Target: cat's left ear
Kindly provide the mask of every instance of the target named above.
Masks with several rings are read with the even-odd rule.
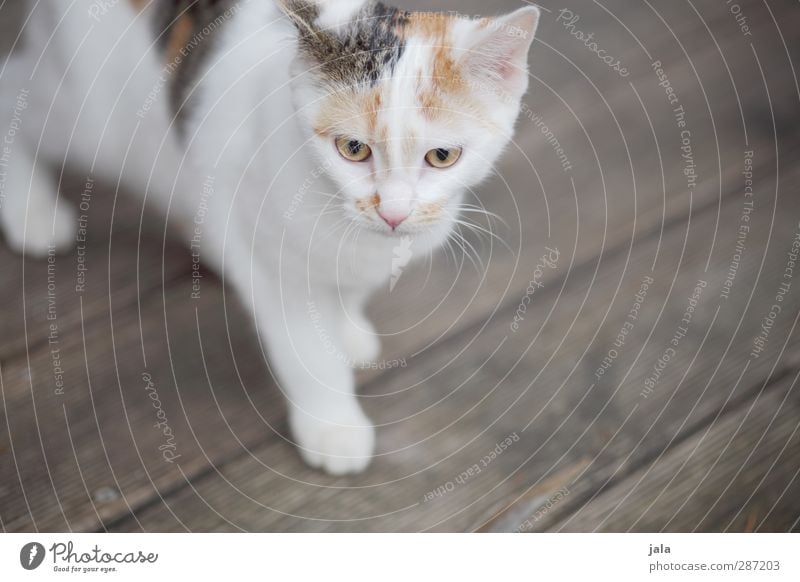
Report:
[[[528,86],[528,77],[527,56],[536,31],[540,16],[539,8],[529,6],[517,10],[503,17],[494,18],[476,25],[478,29],[469,46],[465,58],[465,64],[469,75],[474,79],[490,83],[498,89],[516,98],[521,98]]]
[[[317,3],[312,0],[277,0],[277,5],[282,12],[289,18],[301,34],[306,34],[315,35],[315,21],[319,14],[319,7]]]

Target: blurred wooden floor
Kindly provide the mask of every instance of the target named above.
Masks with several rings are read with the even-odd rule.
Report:
[[[378,429],[378,456],[365,475],[336,479],[306,468],[289,442],[282,398],[272,383],[246,311],[207,272],[200,299],[190,300],[192,259],[180,245],[164,240],[160,220],[149,218],[140,226],[135,198],[113,200],[113,189],[96,190],[91,203],[85,292],[75,292],[75,255],[57,258],[48,296],[48,263],[21,259],[1,247],[3,313],[0,319],[0,522],[4,531],[244,531],[783,531],[800,529],[800,419],[798,331],[800,268],[789,272],[792,244],[800,234],[800,93],[793,65],[800,59],[800,7],[796,1],[740,2],[739,21],[726,3],[572,2],[572,27],[560,4],[546,1],[532,60],[532,81],[516,140],[491,181],[480,189],[479,200],[508,223],[492,225],[510,248],[478,238],[484,268],[442,254],[405,272],[395,290],[376,297],[370,309],[384,337],[384,359],[405,361],[405,366],[363,373],[360,394]],[[175,436],[176,462],[166,463],[144,374],[149,374]],[[571,33],[587,33],[630,72],[622,77]],[[476,0],[438,0],[435,7],[485,15],[486,5]],[[86,178],[76,175],[68,182],[67,195],[77,200]],[[547,248],[558,250],[558,261],[536,270]],[[59,395],[53,382],[56,359],[66,386]],[[492,2],[492,14],[515,8],[518,1]],[[749,163],[754,183],[752,198],[744,195]],[[526,313],[518,310],[529,289],[534,289]],[[662,68],[677,100],[669,103]],[[57,343],[49,342],[51,322],[57,325]]]

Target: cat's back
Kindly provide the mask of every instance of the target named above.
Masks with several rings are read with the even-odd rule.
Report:
[[[36,88],[43,101],[80,99],[95,107],[103,107],[104,103],[114,103],[119,107],[152,105],[149,101],[164,99],[174,114],[180,109],[213,53],[219,48],[226,29],[232,27],[244,4],[239,0],[76,0],[70,3],[59,0],[42,0],[29,3],[20,40],[14,48],[11,65],[20,84],[26,82]]]

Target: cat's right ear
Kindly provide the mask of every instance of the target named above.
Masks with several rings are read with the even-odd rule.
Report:
[[[478,29],[469,47],[465,60],[468,73],[474,79],[491,83],[503,92],[520,98],[527,88],[528,82],[527,56],[536,31],[540,16],[539,8],[528,6],[517,10],[505,16],[483,21],[478,25]]]
[[[290,19],[301,34],[316,36],[317,32],[315,26],[315,22],[319,16],[319,4],[313,0],[276,0],[278,6],[285,15]]]

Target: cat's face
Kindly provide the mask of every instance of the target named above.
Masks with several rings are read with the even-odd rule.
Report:
[[[441,14],[404,12],[369,1],[285,0],[285,5],[301,34],[293,88],[298,113],[314,150],[340,189],[336,200],[356,225],[389,236],[422,234],[441,241],[453,227],[466,192],[489,174],[493,164],[510,139],[519,109],[519,101],[527,87],[527,55],[539,16],[535,8],[524,8],[502,18],[481,21]]]

